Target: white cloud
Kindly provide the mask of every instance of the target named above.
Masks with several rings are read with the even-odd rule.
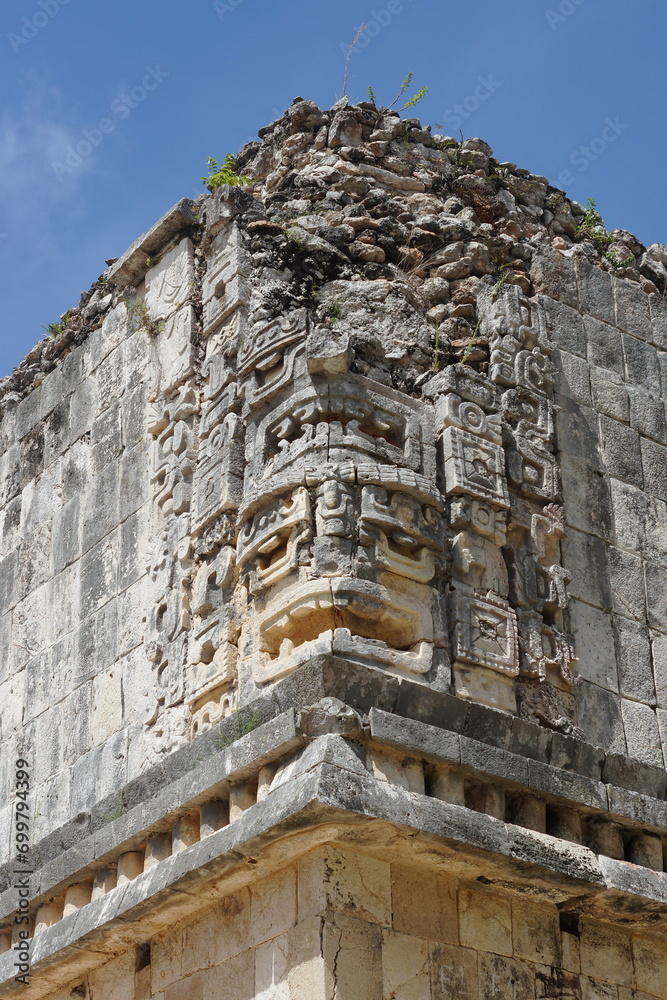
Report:
[[[76,133],[63,123],[62,96],[57,89],[33,78],[27,87],[20,107],[6,108],[0,117],[0,207],[3,213],[22,216],[39,207],[42,211],[47,203],[70,198],[84,173],[92,167],[91,163],[82,164],[82,169],[68,176],[66,182],[59,182],[51,165],[64,155],[65,150],[76,138]]]
[[[33,266],[42,265],[58,253],[59,240],[57,218],[65,210],[70,220],[85,214],[85,208],[79,195],[81,182],[94,167],[92,158],[59,182],[52,165],[60,157],[78,134],[68,126],[62,95],[58,89],[47,85],[42,80],[32,77],[25,81],[21,103],[13,107],[6,106],[0,113],[0,250],[5,256],[10,246],[14,254],[23,253],[28,245]]]

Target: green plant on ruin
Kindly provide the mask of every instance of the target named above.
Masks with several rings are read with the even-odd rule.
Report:
[[[428,91],[428,87],[422,86],[406,101],[401,110],[410,110],[423,99]],[[409,73],[403,82],[399,94],[393,104],[395,104],[406,91],[409,87],[412,79],[413,74]]]
[[[555,213],[557,213],[562,208],[565,203],[565,198],[561,192],[555,192],[547,196],[545,204],[547,209]]]
[[[462,159],[462,148],[464,140],[463,132],[459,129],[459,140],[452,139],[445,148],[451,149],[450,158],[457,168],[463,168],[464,166]],[[443,127],[438,125],[436,122],[436,127]]]
[[[457,140],[449,136],[435,133],[432,137],[438,148],[442,150],[451,149],[455,149],[459,144]],[[440,130],[444,130],[445,127],[442,123],[434,122],[431,127],[433,129]]]
[[[614,242],[614,236],[610,233],[606,232],[602,218],[597,211],[595,199],[591,197],[587,203],[587,209],[583,217],[577,225],[577,234],[580,238],[590,240],[601,255],[604,255],[610,244]]]
[[[224,185],[244,187],[252,183],[252,179],[248,176],[236,173],[236,157],[232,154],[227,154],[221,166],[215,158],[208,157],[207,162],[208,174],[201,178],[203,184],[213,191]]]
[[[125,806],[123,793],[121,792],[118,802],[115,807],[102,817],[105,823],[109,823],[114,821],[119,818],[123,814]]]
[[[378,105],[374,89],[369,86],[368,91],[369,102],[376,108],[379,114],[386,112],[394,108],[410,88],[413,75],[411,71],[404,79],[401,84],[398,94],[390,104],[382,106]],[[428,87],[424,86],[420,88],[399,107],[399,111],[411,110],[418,103],[422,100],[428,91]]]
[[[587,232],[594,228],[603,228],[603,223],[602,218],[597,211],[595,198],[589,197],[585,214],[577,226],[577,232]]]
[[[598,252],[609,264],[614,269],[620,269],[630,266],[634,261],[634,256],[630,253],[625,257],[621,257],[617,249],[609,250],[611,244],[615,242],[615,235],[606,231],[603,220],[596,208],[595,198],[589,198],[587,202],[587,210],[577,226],[577,235],[592,242]]]
[[[211,733],[209,738],[212,745],[218,750],[225,749],[233,744],[239,739],[253,731],[258,725],[260,721],[259,715],[248,708],[238,710],[225,721],[232,724],[225,732],[219,732]]]
[[[631,266],[634,262],[634,256],[630,254],[623,259],[615,248],[603,254],[605,258],[613,269],[622,269]]]
[[[41,326],[46,332],[46,339],[53,339],[63,333],[69,323],[70,317],[70,312],[65,312],[60,319],[61,320]]]
[[[144,328],[149,337],[156,338],[165,327],[165,320],[152,317],[148,308],[144,302],[138,301],[133,303],[128,304],[127,308],[130,319],[137,324],[137,328]]]
[[[330,323],[334,324],[342,318],[342,314],[341,307],[339,302],[333,302],[326,307],[325,314]]]
[[[482,315],[480,312],[474,330],[465,348],[461,361],[462,365],[466,363],[476,341],[478,336],[481,323]]]
[[[286,240],[293,245],[298,248],[305,248],[305,244],[302,238],[298,235],[291,229],[286,229],[284,235]]]

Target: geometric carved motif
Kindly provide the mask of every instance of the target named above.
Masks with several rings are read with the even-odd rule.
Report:
[[[247,301],[249,292],[247,279],[250,273],[252,262],[250,256],[243,247],[241,234],[237,226],[233,225],[228,232],[220,233],[212,242],[209,263],[202,291],[203,317],[203,334],[209,336],[234,312]]]
[[[311,505],[308,491],[303,487],[295,490],[288,496],[277,499],[244,524],[240,531],[237,543],[237,564],[240,575],[251,564],[250,593],[256,593],[275,584],[297,567],[299,546],[312,537],[311,522]]]
[[[269,361],[279,361],[286,347],[303,339],[307,332],[307,314],[305,309],[298,309],[268,323],[258,324],[249,329],[240,346],[237,358],[238,368],[238,375],[241,379],[245,378],[255,370],[264,371],[270,368]]]
[[[520,673],[544,683],[550,668],[568,685],[572,682],[573,643],[566,626],[568,575],[560,563],[560,542],[564,529],[557,502],[561,491],[559,470],[554,452],[554,410],[551,393],[555,370],[544,335],[545,323],[541,306],[511,286],[500,291],[490,289],[479,297],[482,334],[490,346],[489,378],[476,374],[468,385],[461,365],[441,377],[435,394],[437,422],[441,437],[443,491],[448,498],[449,525],[455,533],[452,544],[452,648],[457,690],[465,697],[480,697],[485,683],[495,694],[502,690],[483,678],[484,668],[514,677]],[[471,681],[470,668],[481,670],[479,683]],[[520,619],[506,597],[510,594],[520,611]],[[503,704],[511,707],[514,695]]]
[[[248,479],[258,485],[267,479],[287,472],[305,462],[343,462],[365,458],[422,472],[424,468],[424,434],[428,424],[422,419],[424,406],[390,391],[379,392],[379,387],[357,376],[334,380],[315,376],[307,387],[285,399],[279,400],[267,415],[262,414],[257,424],[251,420],[247,445]]]
[[[454,633],[454,654],[456,661],[489,668],[515,677],[519,672],[519,646],[516,614],[507,601],[491,594],[484,596],[471,591],[456,590],[453,595]]]
[[[225,511],[237,510],[241,502],[243,480],[244,428],[240,417],[234,412],[223,414],[222,418],[217,424],[212,421],[206,437],[200,444],[199,462],[195,474],[195,504],[193,530],[198,533],[209,523]]]
[[[457,584],[462,581],[466,587],[483,592],[491,592],[498,596],[507,597],[509,590],[508,572],[501,549],[491,540],[474,532],[465,530],[458,533],[452,541],[452,575]]]
[[[569,685],[576,683],[571,668],[577,659],[574,650],[574,642],[572,637],[556,627],[546,625],[540,613],[523,611],[520,619],[521,643],[523,651],[521,674],[528,677],[535,677],[541,681],[547,678],[547,667],[555,668],[564,682]]]
[[[502,398],[502,413],[504,422],[511,435],[513,445],[508,452],[508,473],[511,483],[526,495],[553,502],[560,497],[560,479],[556,459],[553,453],[554,437],[553,414],[553,404],[548,398],[531,388],[520,387],[505,391]]]
[[[149,431],[156,439],[153,445],[153,481],[155,485],[155,500],[164,515],[181,513],[189,511],[192,493],[192,476],[196,454],[194,448],[193,415],[196,411],[196,398],[192,389],[183,388],[178,390],[174,397],[160,409],[155,405],[153,419],[149,426]]]
[[[502,447],[458,428],[449,427],[444,431],[443,440],[445,484],[447,496],[462,493],[491,503],[499,507],[509,508],[509,498],[504,467],[504,455]]]
[[[300,308],[267,324],[257,324],[250,329],[242,341],[237,357],[238,375],[245,401],[245,412],[265,406],[270,398],[286,387],[293,385],[298,373],[297,362],[304,354],[304,344],[308,327],[307,312]]]
[[[446,634],[436,582],[444,565],[445,531],[439,494],[434,489],[420,493],[414,472],[408,493],[395,478],[386,486],[376,482],[356,483],[355,467],[348,461],[343,467],[330,464],[308,469],[308,486],[299,486],[265,503],[240,526],[237,543],[238,579],[253,597],[253,614],[246,617],[240,637],[241,663],[251,669],[257,683],[265,683],[289,672],[311,657],[329,651],[403,674],[426,674],[432,669],[434,643],[443,644]]]
[[[491,291],[482,296],[480,302],[482,317],[480,326],[482,333],[489,341],[490,352],[489,375],[494,384],[506,387],[523,386],[546,394],[552,385],[555,368],[549,357],[551,346],[546,345],[544,316],[542,310],[536,302],[525,297],[516,286],[505,286],[500,294],[494,297]]]
[[[450,522],[453,528],[457,529],[466,528],[483,537],[493,541],[499,548],[506,544],[506,525],[507,515],[505,511],[499,511],[485,502],[464,495],[454,497],[450,504]]]
[[[504,508],[509,508],[509,496],[506,482],[500,418],[496,415],[488,417],[478,404],[464,401],[455,393],[449,393],[437,401],[437,420],[444,429],[442,439],[445,487],[446,495],[462,493]]]
[[[234,517],[230,514],[226,514],[204,531],[197,541],[195,551],[196,562],[191,572],[189,589],[191,625],[188,644],[188,662],[186,680],[186,700],[193,712],[192,723],[194,732],[215,722],[220,716],[233,710],[236,695],[231,689],[237,679],[237,666],[238,652],[236,645],[238,630],[235,611],[235,572],[236,556],[235,547],[230,543],[234,537]]]
[[[561,496],[560,475],[555,455],[549,450],[549,441],[537,430],[532,430],[527,433],[514,435],[514,451],[509,455],[508,469],[509,481],[526,495],[552,502],[558,501]]]

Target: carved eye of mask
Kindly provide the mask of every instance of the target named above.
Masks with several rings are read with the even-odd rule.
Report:
[[[281,351],[277,351],[267,356],[256,364],[256,368],[262,372],[266,372],[280,364],[282,360],[283,355]]]
[[[416,544],[414,538],[406,532],[396,530],[391,533],[391,540],[396,546],[410,548]]]
[[[465,403],[460,406],[459,414],[462,423],[471,429],[477,431],[483,428],[486,423],[485,415],[477,405],[472,403]]]
[[[484,526],[489,524],[491,520],[490,513],[486,509],[478,507],[475,512],[476,516],[476,520],[479,524]]]

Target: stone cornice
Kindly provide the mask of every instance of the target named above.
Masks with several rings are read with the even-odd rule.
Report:
[[[323,842],[352,843],[359,849],[389,859],[403,855],[408,846],[414,861],[438,858],[438,865],[461,878],[501,883],[506,890],[525,893],[614,922],[659,925],[667,919],[667,876],[596,854],[585,846],[574,844],[399,787],[367,773],[350,743],[336,735],[319,737],[288,778],[257,805],[249,807],[240,818],[42,931],[33,944],[32,971],[37,974],[28,988],[14,982],[13,953],[0,956],[0,977],[6,997],[18,991],[29,1000],[43,996],[126,948],[144,941],[163,927],[186,916]],[[375,716],[375,727],[385,720]]]

